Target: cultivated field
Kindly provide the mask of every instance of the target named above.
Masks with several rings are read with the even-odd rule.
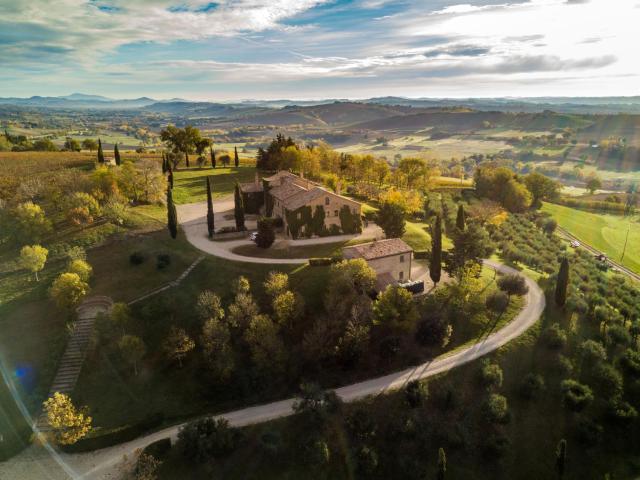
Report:
[[[593,213],[553,204],[545,203],[542,210],[549,213],[557,220],[559,225],[586,243],[607,254],[612,259],[639,273],[640,273],[640,216],[626,217],[615,215]],[[629,235],[625,255],[621,262],[621,257],[628,231]]]

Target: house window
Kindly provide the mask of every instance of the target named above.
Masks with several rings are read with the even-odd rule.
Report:
[[[339,211],[337,210],[334,211],[334,216],[338,217],[339,215]]]
[[[404,273],[405,272],[401,271],[399,273],[399,279],[401,282],[404,278]]]
[[[401,255],[400,258],[400,263],[404,263],[404,255]]]
[[[325,205],[329,205],[330,203],[330,199],[331,198],[327,197],[325,199]]]

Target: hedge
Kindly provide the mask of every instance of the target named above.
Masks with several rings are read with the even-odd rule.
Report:
[[[414,259],[429,259],[430,257],[430,251],[426,250],[416,250],[418,251],[414,251]]]
[[[171,439],[167,437],[151,443],[146,447],[144,449],[142,453],[153,456],[155,459],[159,460],[163,459],[172,447]]]
[[[164,416],[161,412],[149,416],[140,422],[102,435],[87,437],[71,445],[64,445],[60,447],[63,452],[70,453],[78,453],[96,450],[112,446],[135,439],[155,428],[159,427],[164,422]]]
[[[328,258],[324,257],[326,258],[310,258],[308,262],[310,266],[326,266],[330,265],[334,263],[332,258]]]

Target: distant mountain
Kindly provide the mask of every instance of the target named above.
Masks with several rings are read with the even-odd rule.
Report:
[[[107,97],[75,93],[67,96],[53,97],[34,96],[27,98],[0,98],[0,104],[9,105],[48,108],[77,109],[138,109],[159,102],[153,98],[144,97],[133,99],[112,99]]]

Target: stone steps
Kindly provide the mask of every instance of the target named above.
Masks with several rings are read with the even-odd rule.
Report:
[[[92,336],[95,319],[99,313],[107,312],[111,309],[112,301],[107,297],[100,296],[87,299],[76,309],[78,317],[64,353],[58,365],[57,372],[53,380],[49,393],[49,398],[57,392],[69,395],[73,390],[81,372],[84,361]],[[46,415],[43,411],[36,421],[35,428],[40,431],[47,431],[49,428]]]

